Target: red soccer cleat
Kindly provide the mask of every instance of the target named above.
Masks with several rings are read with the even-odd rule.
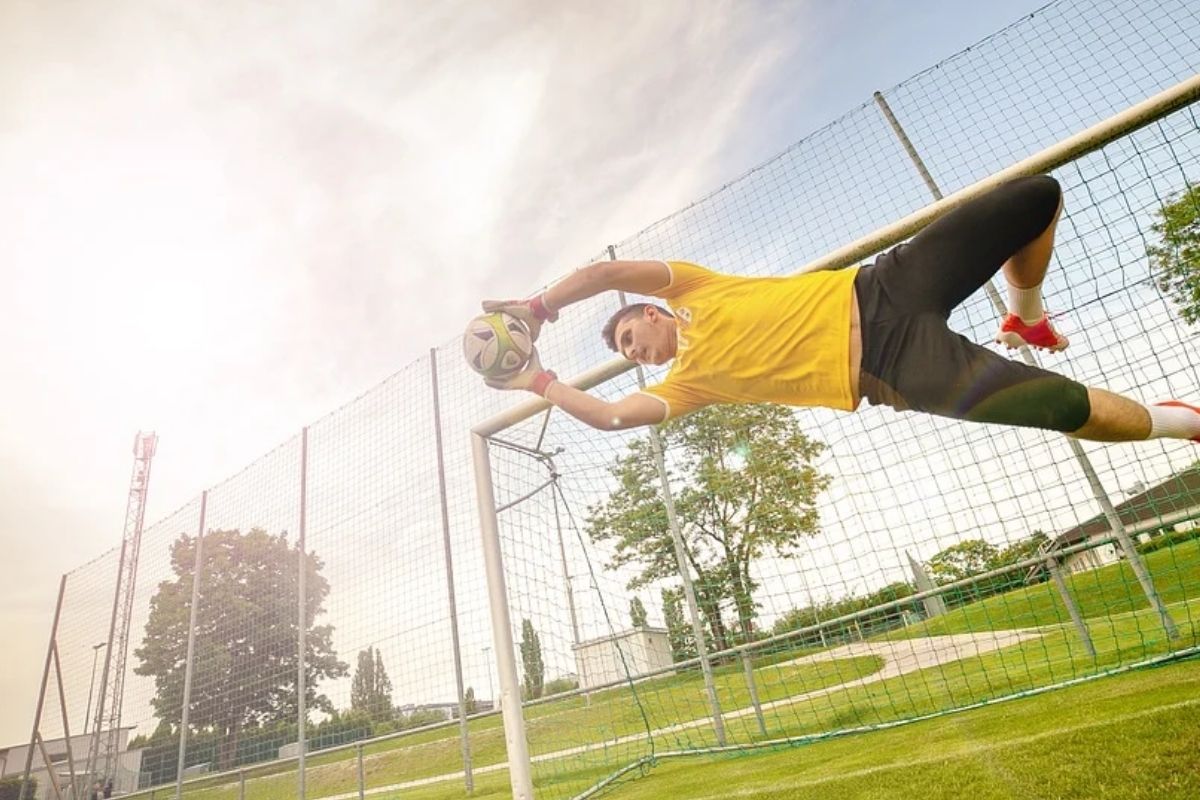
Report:
[[[1044,314],[1038,322],[1029,326],[1016,314],[1010,313],[1005,316],[994,340],[1012,350],[1024,345],[1053,352],[1063,351],[1069,344],[1068,338],[1057,332],[1050,323],[1048,315]]]
[[[1193,406],[1176,400],[1157,402],[1153,405],[1159,406],[1185,408],[1190,410],[1200,415],[1200,407]],[[1200,443],[1200,436],[1191,438],[1192,442]]]

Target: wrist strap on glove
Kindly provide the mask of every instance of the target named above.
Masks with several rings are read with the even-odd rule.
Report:
[[[553,371],[547,370],[543,370],[535,376],[530,386],[531,391],[544,398],[550,385],[557,380],[557,376]]]
[[[540,294],[529,300],[529,305],[534,317],[540,321],[548,321],[553,322],[558,319],[558,312],[550,309],[544,302],[543,295]]]

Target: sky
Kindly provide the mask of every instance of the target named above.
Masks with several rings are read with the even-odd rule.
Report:
[[[0,624],[8,654],[0,670],[0,747],[28,740],[59,575],[119,544],[136,430],[156,430],[160,438],[146,519],[159,519],[290,437],[302,427],[457,334],[483,297],[523,295],[777,153],[871,96],[946,58],[1042,5],[1031,0],[965,4],[951,0],[811,2],[421,2],[315,4],[9,2],[0,4],[0,321],[3,404],[0,419],[0,545],[8,578],[0,587]]]

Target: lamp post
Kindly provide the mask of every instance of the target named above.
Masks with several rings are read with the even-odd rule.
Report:
[[[84,724],[82,729],[84,734],[87,734],[90,721],[90,712],[93,696],[94,682],[97,660],[99,649],[107,646],[107,642],[100,642],[93,646],[93,664],[89,686],[89,692],[85,717]]]

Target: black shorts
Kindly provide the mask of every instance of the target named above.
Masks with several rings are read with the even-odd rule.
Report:
[[[1039,236],[1052,223],[1061,199],[1061,189],[1053,177],[1037,176],[1008,182],[952,211],[857,274],[855,284],[861,320],[863,348],[859,388],[869,402],[967,420],[1071,432],[1079,429],[1091,415],[1086,387],[1068,378],[1004,357],[971,342],[947,328],[949,313],[993,276],[1012,255]]]

